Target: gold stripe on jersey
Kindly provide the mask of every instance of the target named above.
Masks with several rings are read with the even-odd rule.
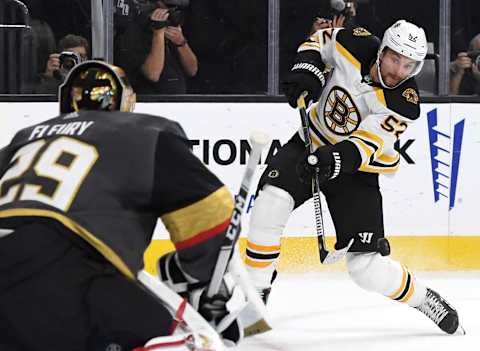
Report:
[[[348,139],[352,142],[358,147],[361,154],[362,152],[362,150],[366,157],[362,157],[362,161],[364,158],[366,159],[370,159],[374,152],[371,147],[362,140],[359,138],[350,138],[352,139]]]
[[[311,50],[320,51],[321,47],[321,45],[317,42],[303,42],[299,47],[298,52],[307,50]]]
[[[381,88],[374,88],[375,93],[377,97],[377,98],[383,106],[387,107],[387,105],[383,89]]]
[[[171,240],[176,244],[192,238],[199,234],[206,232],[215,227],[229,220],[233,209],[233,200],[231,194],[225,186],[222,187],[201,200],[185,207],[166,214],[161,217],[164,224],[171,236]]]
[[[360,71],[361,69],[361,65],[359,61],[341,44],[337,41],[336,43],[336,47],[337,51],[353,65],[356,69]]]
[[[378,173],[393,173],[398,170],[400,158],[398,152],[394,155],[382,154],[384,142],[380,137],[373,133],[363,130],[357,130],[350,136],[349,140],[355,144],[359,150],[362,156],[362,163],[359,169],[360,171]]]
[[[73,220],[59,213],[49,210],[26,208],[18,208],[14,209],[9,209],[0,211],[0,218],[19,217],[41,217],[53,219],[61,223],[72,232],[80,236],[92,246],[110,262],[123,274],[130,279],[134,280],[135,276],[119,255],[115,252],[106,244],[93,234]]]
[[[369,131],[362,129],[360,129],[355,131],[349,136],[355,136],[374,144],[377,148],[376,152],[381,153],[383,149],[384,143],[383,139],[377,135]]]
[[[378,160],[384,163],[391,163],[391,164],[399,162],[400,156],[398,152],[396,152],[395,155],[391,155],[383,154],[378,157]]]

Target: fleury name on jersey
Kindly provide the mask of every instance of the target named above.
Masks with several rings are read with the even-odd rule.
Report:
[[[370,69],[376,58],[375,54],[380,46],[380,41],[363,28],[356,28],[351,30],[340,28],[331,28],[318,31],[299,47],[298,52],[319,54],[326,67],[334,67],[329,75],[320,98],[309,110],[310,132],[314,146],[333,145],[345,140],[352,142],[357,148],[361,157],[359,171],[389,174],[396,172],[399,166],[400,156],[394,145],[409,124],[419,117],[420,112],[418,91],[414,79],[410,77],[394,88],[389,89],[373,81],[370,75]]]
[[[28,139],[29,140],[37,139],[39,138],[57,135],[65,135],[80,136],[90,127],[95,123],[92,121],[78,121],[74,122],[70,122],[61,124],[45,125],[38,125],[34,127]]]

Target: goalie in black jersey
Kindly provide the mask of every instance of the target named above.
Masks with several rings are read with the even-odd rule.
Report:
[[[142,345],[152,338],[171,335],[182,320],[183,307],[173,312],[135,279],[143,265],[143,254],[149,243],[158,217],[163,221],[177,250],[162,257],[159,263],[160,276],[172,289],[185,295],[203,288],[209,282],[233,208],[232,196],[225,186],[192,153],[187,137],[179,124],[161,117],[130,112],[135,102],[135,95],[121,69],[99,61],[88,61],[73,68],[60,90],[60,116],[19,131],[8,146],[0,151],[0,264],[2,275],[0,282],[0,349],[5,351],[26,350],[129,350]],[[236,343],[242,336],[241,326],[225,305],[234,290],[241,297],[243,293],[231,279],[213,300],[201,300],[210,316],[215,316],[215,323],[223,323],[223,337]],[[204,349],[219,350],[223,348],[217,334],[212,330],[195,337],[195,330],[174,336],[154,339],[159,349],[192,350]]]
[[[461,331],[457,312],[436,292],[428,288],[404,266],[388,257],[390,250],[384,234],[382,199],[379,187],[379,174],[394,174],[399,167],[400,157],[394,146],[399,137],[420,115],[420,100],[414,76],[420,72],[427,52],[427,42],[424,30],[402,19],[387,29],[381,41],[363,28],[346,29],[340,28],[320,29],[298,48],[293,67],[284,84],[284,91],[290,105],[297,108],[297,100],[303,92],[307,92],[306,101],[316,102],[309,111],[310,134],[314,148],[314,165],[307,164],[306,151],[302,133],[295,134],[271,160],[260,181],[259,194],[252,213],[246,253],[246,264],[257,288],[266,301],[275,272],[275,262],[280,253],[280,237],[291,212],[312,197],[312,173],[317,169],[321,184],[320,188],[326,199],[336,231],[336,249],[345,249],[354,240],[345,258],[350,277],[362,288],[379,293],[397,301],[405,303],[423,312],[445,332],[451,334]],[[333,69],[327,82],[324,73],[326,68]]]

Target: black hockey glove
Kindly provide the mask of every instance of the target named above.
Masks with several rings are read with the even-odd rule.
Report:
[[[325,84],[325,76],[323,72],[325,66],[321,59],[320,54],[312,50],[306,50],[298,53],[295,59],[293,67],[287,77],[282,83],[283,90],[291,107],[296,108],[298,98],[304,91],[308,92],[305,98],[305,102],[308,107],[309,102],[318,100]]]
[[[321,183],[336,178],[342,173],[353,173],[357,171],[361,163],[361,157],[355,145],[349,141],[346,140],[334,145],[324,146],[319,148],[312,153],[307,153],[304,163],[308,172],[312,177],[317,171],[320,184]]]

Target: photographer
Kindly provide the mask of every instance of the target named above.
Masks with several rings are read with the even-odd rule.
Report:
[[[132,84],[139,94],[186,94],[186,77],[192,77],[196,75],[198,68],[198,63],[196,55],[189,46],[182,30],[183,18],[183,9],[189,5],[187,0],[165,0],[163,1],[136,1],[137,13],[127,26],[124,32],[117,36],[115,46],[115,61],[117,65],[123,66],[131,78]]]
[[[59,41],[58,48],[59,52],[50,54],[44,73],[40,75],[40,80],[35,89],[35,93],[40,94],[58,94],[58,88],[65,78],[68,73],[75,65],[88,59],[89,55],[89,43],[84,37],[72,34],[68,34]]]
[[[470,42],[468,52],[458,52],[455,62],[452,62],[450,69],[450,94],[455,95],[480,95],[480,34],[477,34]]]

